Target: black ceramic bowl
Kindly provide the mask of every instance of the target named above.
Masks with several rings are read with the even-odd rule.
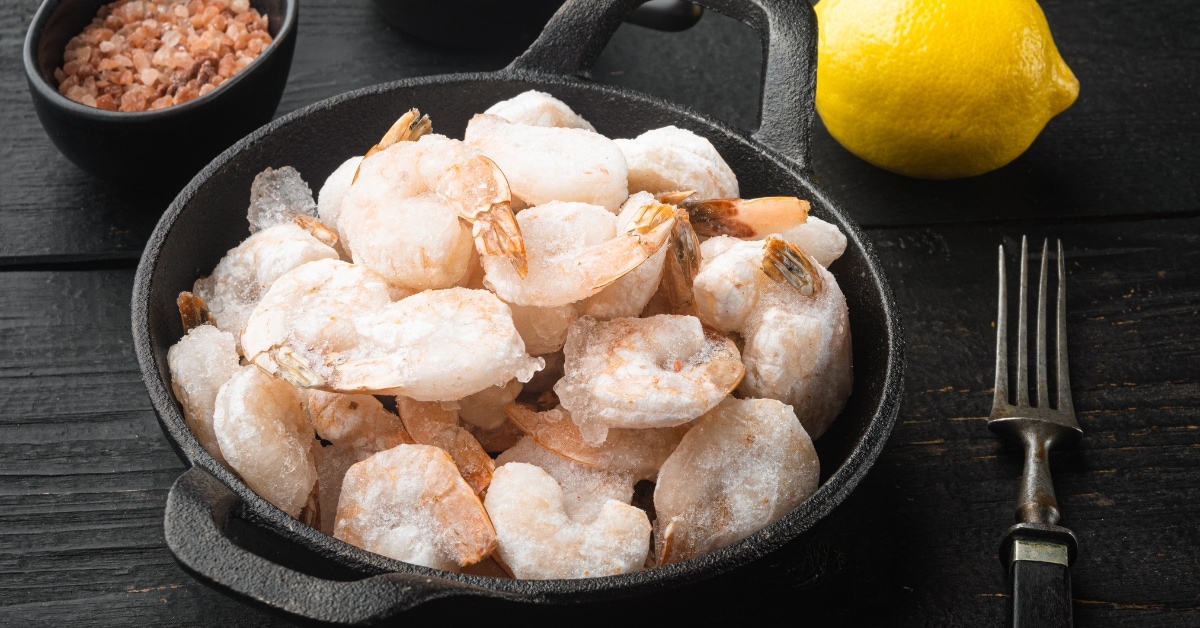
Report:
[[[268,18],[268,29],[274,40],[252,63],[206,95],[179,105],[146,112],[112,112],[74,102],[59,93],[53,71],[63,65],[63,53],[68,40],[81,32],[108,0],[45,0],[35,15],[25,38],[24,61],[27,80],[39,120],[56,147],[71,161],[88,172],[120,184],[179,188],[222,150],[271,119],[285,86],[293,55],[298,19],[298,0],[251,0],[251,5]]]
[[[782,560],[806,541],[803,535],[852,491],[882,449],[898,412],[903,380],[903,345],[897,312],[884,273],[864,235],[814,181],[808,163],[815,81],[815,19],[809,4],[792,0],[704,0],[703,5],[749,23],[766,39],[761,128],[752,136],[668,101],[580,79],[637,0],[573,0],[564,5],[529,51],[502,72],[431,77],[385,84],[344,94],[282,117],[240,141],[207,166],[176,198],[151,236],[137,273],[132,304],[135,347],[148,391],[168,440],[191,468],[175,483],[167,500],[164,537],[180,564],[201,580],[238,597],[291,616],[343,622],[376,622],[437,598],[454,597],[430,607],[453,610],[516,601],[537,605],[594,603],[652,595],[661,600],[666,592],[724,574],[740,574]],[[709,138],[738,175],[745,196],[794,195],[811,200],[813,213],[837,224],[848,237],[847,253],[830,267],[848,300],[853,340],[855,389],[842,415],[816,444],[822,463],[822,484],[813,496],[777,522],[731,546],[688,561],[625,575],[577,580],[512,580],[457,574],[410,565],[361,550],[303,525],[262,499],[211,458],[188,429],[170,387],[166,353],[182,334],[175,296],[213,268],[226,251],[248,235],[245,212],[252,178],[265,167],[294,166],[316,187],[345,159],[371,146],[400,114],[413,106],[431,115],[436,131],[459,138],[473,113],[531,88],[548,92],[563,100],[609,137],[629,137],[673,123]],[[592,613],[625,606],[591,604]]]

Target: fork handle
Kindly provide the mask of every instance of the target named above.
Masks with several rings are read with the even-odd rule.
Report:
[[[1010,569],[1012,588],[1012,627],[1017,628],[1069,628],[1073,621],[1070,572],[1068,565],[1034,560],[1014,560]],[[1067,553],[1065,546],[1059,546],[1065,561]]]
[[[1025,457],[1018,503],[1015,513],[1016,521],[1020,523],[1028,523],[1054,525],[1058,523],[1060,516],[1049,465],[1049,451],[1059,436],[1058,431],[1047,425],[1036,429],[1026,430],[1022,435],[1025,451]]]

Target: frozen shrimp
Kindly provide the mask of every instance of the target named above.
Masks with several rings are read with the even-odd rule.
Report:
[[[675,220],[674,207],[657,203],[640,205],[624,232],[616,233],[616,217],[594,204],[555,202],[522,211],[517,217],[527,246],[529,272],[525,278],[520,277],[511,266],[495,256],[483,256],[482,263],[485,270],[485,284],[505,302],[528,306],[549,307],[563,306],[594,295],[652,257],[667,241]]]
[[[318,192],[317,201],[317,211],[318,219],[324,224],[334,229],[339,237],[339,246],[344,254],[344,259],[351,260],[351,251],[346,247],[345,238],[338,227],[343,198],[351,185],[354,177],[363,158],[362,156],[355,156],[348,159],[330,174]]]
[[[241,368],[220,388],[216,398],[213,419],[214,431],[222,453],[232,469],[236,471],[255,492],[293,517],[297,517],[308,502],[317,479],[316,461],[312,450],[317,444],[298,390],[289,383],[270,377],[254,366],[248,365]]]
[[[551,127],[514,124],[496,114],[478,114],[468,123],[464,141],[495,162],[507,177],[514,202],[520,202],[522,207],[541,205],[551,201],[578,202],[601,206],[615,214],[628,196],[627,169],[624,156],[616,143],[600,134],[580,128]]]
[[[514,324],[525,343],[526,349],[531,355],[542,355],[559,351],[565,342],[569,325],[580,316],[580,303],[568,303],[563,305],[548,307],[514,304],[510,303]]]
[[[501,386],[491,386],[477,393],[464,397],[458,401],[458,417],[465,422],[486,430],[495,429],[501,426],[507,419],[504,409],[508,404],[513,402],[521,392],[523,388],[522,383],[514,379]]]
[[[170,372],[172,388],[183,409],[185,422],[202,446],[220,463],[228,466],[222,454],[213,428],[213,416],[218,389],[239,369],[239,359],[234,336],[211,325],[199,324],[188,329],[187,334],[168,350],[167,359]],[[203,316],[197,313],[192,317],[197,318]]]
[[[779,232],[779,237],[796,245],[810,255],[820,266],[827,267],[842,256],[847,246],[847,238],[836,225],[810,215],[805,222]],[[765,239],[764,235],[753,239]]]
[[[418,444],[436,446],[446,451],[454,461],[463,478],[477,494],[481,494],[491,481],[494,468],[494,461],[470,433],[459,426],[459,421],[456,411],[444,408],[439,402],[421,402],[402,396],[396,398],[398,411],[407,431]]]
[[[748,239],[761,239],[796,227],[808,220],[809,202],[795,197],[766,197],[750,199],[732,198],[695,198],[691,197],[676,201],[678,195],[668,194],[659,196],[665,202],[672,202],[687,211],[696,233],[701,236],[712,236],[725,235]]]
[[[655,537],[659,566],[674,563],[730,545],[776,521],[815,492],[819,479],[819,461],[811,440],[788,406],[773,399],[737,399],[729,398],[698,420],[663,466],[653,495],[656,514]]]
[[[317,434],[331,444],[321,449],[322,456],[318,464],[320,529],[329,534],[333,534],[336,512],[344,476],[349,467],[377,453],[401,444],[414,444],[414,440],[405,430],[398,416],[386,410],[377,398],[369,395],[346,395],[305,388],[301,394]]]
[[[615,140],[628,164],[629,192],[645,191],[655,193],[689,190],[695,190],[701,198],[718,198],[737,197],[739,193],[738,181],[732,170],[708,140],[690,131],[671,126],[645,132],[636,138]]]
[[[363,159],[358,168],[357,178],[346,192],[339,207],[338,228],[355,262],[365,265],[396,284],[419,290],[445,288],[458,284],[468,272],[472,249],[506,259],[520,273],[525,264],[520,234],[512,214],[507,183],[494,163],[459,141],[436,135],[426,135],[415,141],[401,141]]]
[[[636,507],[613,500],[604,502],[595,518],[586,523],[576,522],[565,513],[562,488],[547,472],[531,464],[512,462],[498,468],[484,504],[496,529],[496,556],[517,578],[535,579],[579,578],[621,574],[640,570],[644,565],[649,549],[651,526],[645,513]]]
[[[544,92],[530,90],[511,98],[497,103],[488,108],[484,113],[498,116],[512,123],[535,126],[575,128],[595,132],[595,128],[563,102]]]
[[[637,480],[654,480],[661,466],[678,444],[684,432],[681,428],[610,429],[606,440],[598,445],[592,445],[585,441],[578,426],[571,420],[571,416],[565,409],[558,407],[540,412],[526,405],[514,403],[505,408],[510,420],[541,446],[557,454],[586,466],[616,473],[629,474]]]
[[[734,342],[714,332],[706,333],[698,319],[691,316],[660,315],[645,319],[623,318],[601,323],[585,316],[572,324],[565,347],[565,375],[553,388],[589,443],[598,444],[604,442],[608,428],[669,427],[685,423],[703,414],[715,406],[739,384],[745,371]]]
[[[495,531],[480,500],[462,478],[449,455],[437,447],[421,445],[399,445],[353,465],[345,474],[334,532],[337,538],[367,550],[414,564],[453,571],[478,562],[492,552],[496,544]]]
[[[401,395],[424,401],[453,401],[515,378],[525,382],[545,363],[526,354],[508,307],[488,291],[455,288],[422,292],[392,303],[389,283],[363,267],[334,260],[324,260],[298,268],[279,279],[255,309],[241,338],[248,358],[265,371],[301,386],[335,392]]]
[[[575,522],[586,523],[595,519],[606,501],[613,500],[627,504],[631,502],[636,480],[630,472],[613,472],[584,465],[559,455],[539,445],[531,437],[527,436],[495,459],[497,468],[515,462],[531,464],[541,468],[562,487],[564,512]]]
[[[581,302],[579,314],[591,316],[599,320],[609,320],[620,317],[636,317],[641,313],[657,289],[663,275],[664,262],[671,245],[661,247],[642,263],[597,293]],[[636,217],[648,208],[658,204],[651,194],[642,192],[632,195],[626,202],[617,218],[620,231],[625,231],[632,227]],[[677,213],[671,243],[677,231],[685,226],[687,216]]]
[[[761,242],[737,242],[718,255],[706,260],[695,280],[694,290],[702,322],[724,332],[738,332],[746,342],[741,355],[747,371],[738,391],[745,396],[777,399],[791,406],[811,437],[819,438],[843,409],[853,384],[850,328],[845,299],[834,277],[799,248],[774,235]]]
[[[192,291],[206,302],[218,327],[232,334],[240,342],[240,336],[247,320],[260,298],[281,275],[308,262],[324,259],[338,259],[338,253],[328,244],[317,238],[305,227],[293,222],[273,226],[257,232],[226,254],[214,269],[211,275],[196,281]],[[306,226],[316,228],[312,219],[302,221]]]

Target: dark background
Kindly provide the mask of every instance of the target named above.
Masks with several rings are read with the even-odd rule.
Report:
[[[908,350],[906,397],[890,443],[857,491],[813,531],[793,577],[694,590],[685,608],[639,603],[633,621],[695,623],[785,620],[815,625],[963,626],[1003,624],[1009,600],[996,549],[1015,502],[1022,453],[996,439],[985,427],[992,392],[996,245],[1018,248],[1021,236],[1062,238],[1067,254],[1072,391],[1084,439],[1050,458],[1065,524],[1080,536],[1080,557],[1072,572],[1078,626],[1200,626],[1200,350],[1200,182],[1200,10],[1186,0],[1145,3],[1055,0],[1042,3],[1060,50],[1082,85],[1077,103],[1049,124],[1027,153],[999,171],[965,181],[914,181],[878,170],[847,153],[818,126],[812,154],[816,176],[866,230],[889,273],[904,319]],[[133,355],[128,309],[134,269],[146,238],[172,195],[114,188],[78,170],[52,147],[34,113],[21,66],[20,46],[37,4],[32,0],[0,0],[0,140],[0,624],[97,625],[101,624],[266,625],[279,622],[197,583],[178,568],[162,542],[162,510],[167,489],[183,469],[158,428]],[[691,31],[671,35],[624,25],[597,65],[594,80],[667,97],[742,128],[755,127],[761,51],[753,31],[711,12]],[[295,60],[278,115],[350,89],[400,78],[504,67],[517,51],[464,52],[420,43],[382,24],[367,0],[303,0]],[[164,139],[163,154],[188,149]]]

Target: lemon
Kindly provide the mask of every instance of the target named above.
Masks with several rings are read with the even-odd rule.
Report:
[[[819,28],[816,108],[830,134],[854,154],[879,167],[908,176],[939,179],[972,176],[1002,167],[1028,148],[1050,119],[1070,106],[1078,95],[1079,83],[1058,52],[1041,8],[1032,0],[822,0],[815,6]]]

